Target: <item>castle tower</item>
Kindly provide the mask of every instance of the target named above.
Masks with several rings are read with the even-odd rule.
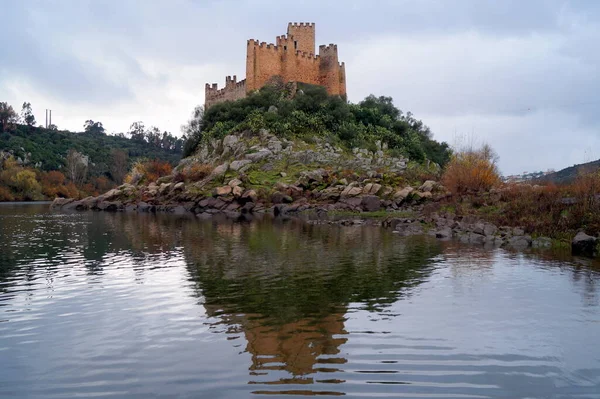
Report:
[[[345,87],[342,94],[340,87],[340,77],[341,67],[338,61],[338,54],[337,45],[331,44],[327,46],[323,45],[319,46],[319,55],[320,59],[319,68],[319,80],[321,85],[325,87],[330,95],[338,95],[345,94]],[[345,79],[345,71],[344,73],[344,81]]]
[[[288,23],[287,34],[288,37],[293,37],[294,50],[302,52],[311,53],[315,54],[315,23]]]

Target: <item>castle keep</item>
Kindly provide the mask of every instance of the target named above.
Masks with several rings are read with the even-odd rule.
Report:
[[[287,35],[277,36],[275,44],[269,44],[251,39],[247,41],[246,78],[238,82],[236,76],[227,76],[224,88],[218,89],[216,82],[211,85],[207,83],[205,87],[205,108],[220,102],[243,98],[250,92],[261,88],[274,77],[281,77],[284,82],[299,82],[324,86],[330,95],[346,96],[345,64],[338,61],[337,45],[332,44],[319,46],[319,54],[315,55],[315,23],[288,23]]]

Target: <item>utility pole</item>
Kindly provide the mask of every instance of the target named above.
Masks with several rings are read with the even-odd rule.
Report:
[[[48,126],[48,109],[46,109],[45,112],[46,112],[45,127],[47,130]]]

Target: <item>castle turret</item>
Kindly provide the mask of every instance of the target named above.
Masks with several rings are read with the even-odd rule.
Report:
[[[294,50],[302,52],[311,53],[315,53],[315,23],[288,23],[287,35],[292,38],[292,42],[294,46]]]
[[[340,75],[341,69],[338,60],[338,56],[337,45],[331,44],[327,46],[323,45],[319,46],[319,56],[320,60],[319,69],[319,76],[320,84],[325,87],[330,95],[341,95],[340,84]],[[345,71],[344,73],[344,81],[345,79]],[[343,91],[345,94],[345,87]]]

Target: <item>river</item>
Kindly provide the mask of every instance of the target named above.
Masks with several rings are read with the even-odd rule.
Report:
[[[301,221],[264,218],[252,221],[200,220],[187,216],[110,213],[51,213],[47,204],[0,204],[0,398],[227,398],[324,396],[418,398],[600,398],[600,267],[594,261],[550,254],[518,253],[443,242],[425,237],[402,238],[385,229],[373,226],[312,225]]]

